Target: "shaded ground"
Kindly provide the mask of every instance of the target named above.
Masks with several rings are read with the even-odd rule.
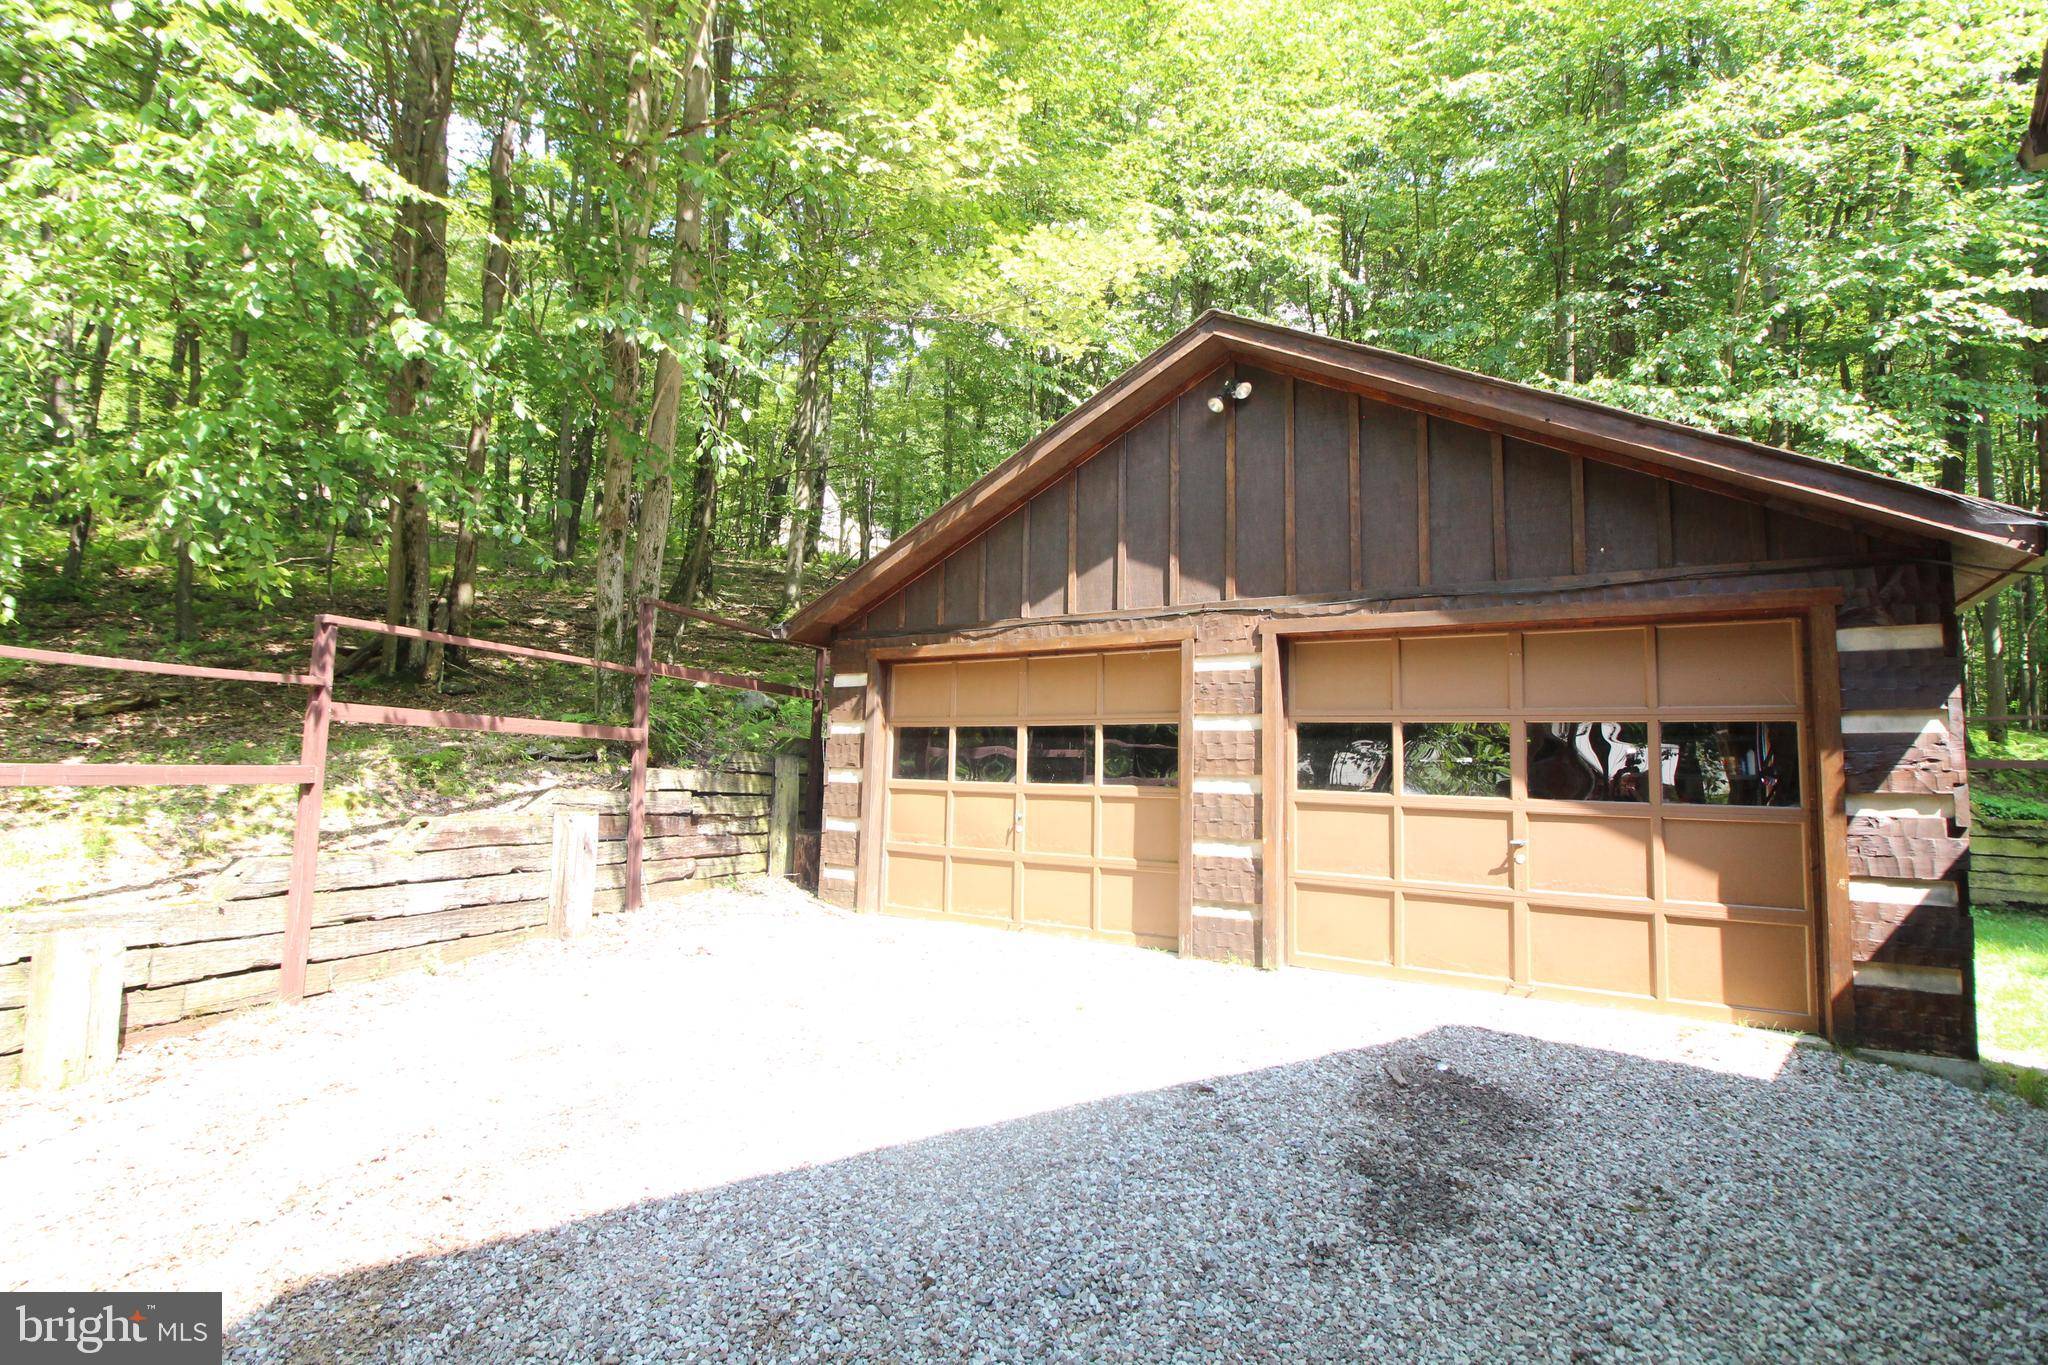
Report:
[[[839,914],[778,888],[694,896],[565,945],[543,944],[233,1022],[131,1054],[108,1084],[49,1103],[0,1102],[9,1240],[0,1245],[0,1284],[222,1289],[236,1359],[1068,1358],[1790,1358],[2039,1359],[2048,1349],[2048,1113],[1768,1034],[1307,972],[1268,974],[1053,938]]]

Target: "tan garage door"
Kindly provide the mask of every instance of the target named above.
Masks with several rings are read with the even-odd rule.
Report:
[[[1161,947],[1177,945],[1180,814],[1180,653],[1172,650],[897,664],[890,669],[883,905],[893,912],[1061,931]]]
[[[1810,1029],[1817,1022],[1809,819],[1799,627],[1788,621],[1300,642],[1288,654],[1289,766],[1287,955],[1300,965],[1473,983]]]

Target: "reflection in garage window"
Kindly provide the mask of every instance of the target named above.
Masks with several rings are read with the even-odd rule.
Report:
[[[1608,801],[1648,801],[1648,728],[1646,723],[1591,722],[1533,723],[1527,727],[1528,796],[1533,799]]]
[[[941,727],[907,727],[896,730],[896,757],[894,776],[898,778],[943,781],[946,776],[948,729]]]
[[[1664,800],[1689,804],[1786,807],[1800,804],[1798,735],[1794,722],[1667,722],[1661,727],[1664,751]]]
[[[1178,781],[1179,731],[1175,724],[1109,725],[1103,727],[1104,782],[1127,785],[1172,786]]]
[[[1384,723],[1302,723],[1297,728],[1297,788],[1307,790],[1390,792],[1392,777],[1392,726]]]
[[[1403,723],[1403,792],[1416,795],[1505,797],[1511,794],[1511,761],[1508,725],[1498,722],[1440,722],[1432,723]]]
[[[1035,726],[1028,727],[1027,780],[1036,783],[1085,784],[1092,781],[1094,768],[1094,726]]]
[[[954,775],[956,780],[976,782],[1012,782],[1017,776],[1016,728],[1009,726],[997,727],[961,727],[955,733]]]

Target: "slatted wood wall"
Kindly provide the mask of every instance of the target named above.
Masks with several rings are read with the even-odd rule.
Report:
[[[320,860],[307,994],[517,945],[546,932],[554,809],[568,807],[599,811],[596,912],[618,911],[624,902],[624,797],[616,791],[571,788],[550,792],[526,808],[427,820],[377,847],[329,850]],[[243,859],[186,895],[139,894],[60,910],[10,915],[0,929],[0,1086],[15,1083],[22,1047],[30,952],[36,936],[50,927],[111,923],[126,935],[123,1038],[132,1042],[232,1011],[273,1002],[277,996],[288,857]],[[765,871],[772,784],[770,755],[742,755],[723,771],[650,770],[644,872],[650,899]]]
[[[1851,529],[1261,370],[1238,366],[1199,382],[873,610],[862,629],[885,632],[1242,600],[1399,593],[1410,589],[1549,584],[1678,567],[1755,564],[1853,556],[1872,549],[1867,534]],[[1249,398],[1212,413],[1209,398],[1240,378],[1253,385]]]

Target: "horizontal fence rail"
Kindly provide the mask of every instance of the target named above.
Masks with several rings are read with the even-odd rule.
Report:
[[[650,684],[655,677],[810,700],[813,704],[813,744],[821,728],[822,686],[810,688],[743,675],[657,662],[653,655],[656,610],[726,626],[776,643],[787,643],[775,631],[649,599],[638,606],[634,662],[628,663],[327,613],[316,615],[308,667],[304,673],[232,669],[0,645],[0,658],[38,664],[203,680],[296,686],[308,689],[298,763],[268,764],[0,763],[0,788],[130,786],[297,785],[299,789],[287,890],[279,997],[294,1002],[305,994],[313,922],[320,824],[330,732],[334,724],[378,725],[591,740],[632,746],[625,833],[625,908],[639,909],[643,901],[650,721]],[[631,724],[623,726],[334,700],[338,635],[343,629],[428,642],[515,658],[591,668],[633,677]]]

